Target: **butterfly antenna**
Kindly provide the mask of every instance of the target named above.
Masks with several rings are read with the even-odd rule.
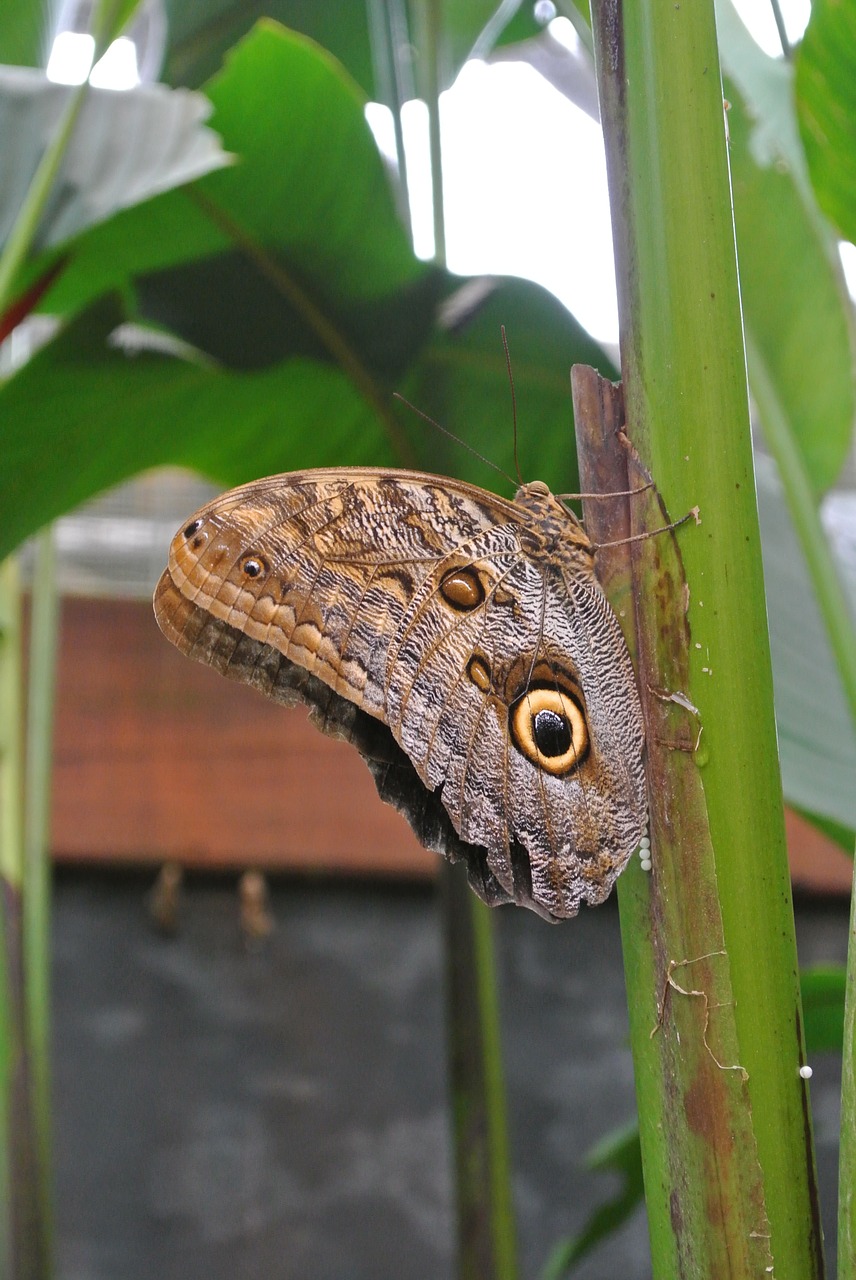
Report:
[[[474,448],[464,440],[445,428],[429,415],[414,405],[398,392],[393,392],[393,397],[442,434],[466,450],[472,455],[499,474],[512,485],[516,487],[514,479],[502,468]]]
[[[505,356],[512,403],[514,463],[519,485],[524,484],[519,463],[518,452],[518,438],[516,397],[510,355],[505,326],[500,327]]]

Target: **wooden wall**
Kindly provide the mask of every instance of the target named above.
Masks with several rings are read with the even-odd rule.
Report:
[[[160,634],[149,603],[68,598],[63,605],[56,731],[52,847],[56,859],[145,863],[172,860],[200,868],[255,867],[414,876],[432,875],[438,859],[419,847],[403,818],[378,800],[369,772],[353,749],[312,729],[304,709],[287,710],[181,656]],[[851,865],[844,853],[794,814],[787,814],[792,871],[796,884],[827,892],[849,892]]]
[[[431,874],[437,858],[418,846],[405,820],[378,799],[371,776],[357,753],[346,744],[326,738],[311,726],[302,707],[290,711],[182,656],[161,636],[148,603],[69,599],[63,605],[56,733],[52,845],[56,859],[155,861],[174,858],[188,865],[298,867],[355,872],[370,870],[411,876]]]

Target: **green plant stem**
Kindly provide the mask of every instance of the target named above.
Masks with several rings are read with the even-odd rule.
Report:
[[[22,207],[0,257],[0,315],[4,315],[10,303],[15,280],[30,251],[48,198],[60,169],[65,153],[88,89],[88,81],[71,90],[59,123],[44,152],[29,187]]]
[[[444,266],[446,262],[446,243],[442,159],[441,124],[439,100],[441,83],[440,61],[442,4],[437,0],[421,0],[420,11],[422,19],[421,34],[424,51],[422,62],[422,87],[428,107],[432,202],[435,249],[435,261]]]
[[[30,1066],[40,1214],[48,1258],[51,1254],[52,1216],[51,1208],[49,1028],[50,1020],[50,869],[48,854],[58,613],[54,529],[49,526],[38,536],[32,599],[25,766],[23,899],[23,936],[27,1046]]]
[[[854,881],[851,896],[845,999],[842,1068],[838,1214],[838,1280],[856,1280],[856,856],[854,862]]]
[[[792,49],[787,34],[786,28],[779,0],[769,0],[784,56],[788,58],[792,55]]]
[[[22,860],[21,750],[21,661],[20,592],[16,561],[10,558],[0,563],[0,1273],[4,1278],[12,1276],[15,1229],[12,1193],[14,1163],[13,1150],[15,1082],[20,1050],[17,1010],[17,992],[14,982],[13,943],[16,932],[15,906],[20,884]]]
[[[0,568],[0,843],[0,910],[3,948],[0,968],[6,980],[0,994],[4,1006],[0,1012],[0,1063],[4,1072],[0,1081],[0,1122],[3,1203],[0,1207],[4,1220],[0,1251],[6,1249],[4,1280],[45,1280],[50,1273],[49,1229],[40,1188],[44,1167],[40,1164],[38,1126],[33,1095],[33,1067],[27,1023],[26,967],[24,937],[24,904],[25,868],[22,781],[22,638],[20,592],[16,563],[10,558]]]
[[[410,204],[410,187],[403,127],[402,111],[404,104],[415,96],[410,66],[411,46],[408,33],[405,0],[368,0],[367,9],[374,75],[379,98],[392,112],[398,180],[403,197],[400,203],[400,213],[412,240],[412,218]]]
[[[441,905],[445,940],[448,1059],[453,1109],[459,1280],[514,1280],[517,1275],[516,1248],[494,950],[494,916],[470,891],[461,868],[445,864],[441,870]],[[428,101],[431,143],[431,172],[435,235],[435,261],[445,266],[445,236],[439,118],[441,7],[437,0],[422,0],[420,11],[422,89]]]
[[[470,890],[462,869],[445,863],[441,870],[441,896],[445,941],[448,1043],[453,1122],[459,1249],[457,1273],[461,1280],[515,1280],[517,1271],[498,1001],[495,972],[492,913]]]
[[[747,332],[746,339],[752,390],[767,442],[774,456],[794,525],[802,547],[853,720],[856,726],[856,628],[849,612],[828,539],[822,526],[814,493],[799,450],[765,364]]]
[[[804,1056],[794,934],[777,751],[721,86],[712,0],[676,5],[650,0],[598,0],[593,15],[617,266],[622,362],[628,431],[674,517],[699,505],[701,524],[678,533],[682,563],[670,565],[664,550],[637,543],[633,559],[643,570],[635,602],[640,634],[641,683],[648,721],[649,761],[659,769],[651,795],[655,871],[649,887],[626,875],[620,898],[654,1278],[763,1274],[770,1264],[791,1280],[808,1280],[824,1275],[808,1095],[798,1072]],[[682,712],[668,698],[674,692],[699,713]],[[671,645],[685,642],[684,660]],[[663,811],[664,794],[676,801]]]
[[[60,170],[64,156],[89,88],[88,79],[70,91],[60,120],[42,155],[10,234],[0,255],[0,316],[5,315],[10,303],[15,281],[30,252],[47,201]],[[130,21],[141,0],[99,0],[93,11],[93,32],[95,40],[94,60],[100,57],[118,33]]]

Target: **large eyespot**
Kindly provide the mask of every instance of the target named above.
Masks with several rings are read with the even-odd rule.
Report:
[[[532,686],[514,702],[509,713],[513,744],[532,762],[554,776],[560,776],[570,772],[581,764],[589,750],[589,736],[585,714],[579,697],[558,686]]]
[[[241,562],[241,570],[246,576],[255,579],[267,572],[268,566],[265,560],[261,556],[251,554],[244,557]]]
[[[201,518],[196,518],[188,524],[183,531],[183,535],[186,540],[188,540],[202,527],[203,521]]]
[[[448,571],[441,580],[439,590],[442,597],[452,608],[462,611],[469,611],[479,606],[485,600],[485,590],[480,576],[474,567],[465,565]]]

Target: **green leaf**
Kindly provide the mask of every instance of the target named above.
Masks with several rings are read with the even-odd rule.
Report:
[[[782,488],[771,460],[762,454],[756,457],[756,477],[773,670],[782,780],[786,799],[794,806],[851,830],[856,829],[856,792],[852,783],[856,773],[856,735],[842,691],[841,681],[811,587],[805,563],[784,499]]]
[[[606,1135],[587,1155],[586,1164],[590,1169],[618,1173],[621,1178],[621,1186],[618,1192],[595,1209],[580,1232],[574,1237],[557,1245],[542,1273],[542,1280],[559,1280],[566,1275],[607,1236],[613,1233],[631,1215],[644,1199],[642,1165],[638,1126],[635,1121],[623,1128]]]
[[[856,840],[856,830],[841,823],[835,822],[816,813],[792,806],[798,814],[803,817],[831,840],[838,844],[843,851],[852,857],[854,853],[854,844]]]
[[[39,67],[46,66],[57,14],[60,7],[59,0],[5,0],[0,6],[0,64]]]
[[[342,4],[335,0],[212,0],[201,0],[191,5],[182,0],[166,0],[168,42],[162,79],[171,84],[198,87],[219,71],[226,55],[259,20],[266,18],[276,21],[312,39],[338,59],[368,96],[373,93],[374,75],[369,37],[369,6],[364,4]]]
[[[36,248],[52,247],[120,210],[230,163],[215,133],[203,124],[212,109],[203,95],[151,85],[121,93],[90,88],[36,234]],[[0,244],[6,240],[17,217],[40,156],[57,128],[75,89],[50,82],[43,72],[20,67],[0,67],[0,138],[15,138],[15,146],[6,148],[0,197]]]
[[[578,488],[569,374],[573,363],[593,364],[606,378],[618,375],[600,347],[550,292],[522,279],[481,279],[466,281],[443,305],[440,329],[406,385],[406,393],[413,402],[466,444],[514,477],[513,399],[501,339],[501,326],[506,328],[518,421],[520,470],[525,480],[544,479],[556,493]],[[431,441],[431,468],[454,473],[491,488],[498,486],[495,474],[446,440],[434,437]]]
[[[388,40],[383,24],[391,6],[368,4],[341,4],[339,0],[198,0],[191,6],[180,0],[167,0],[168,42],[163,78],[169,83],[197,87],[217,72],[226,54],[260,18],[270,18],[311,38],[337,58],[369,97],[393,105],[384,87],[392,78]],[[481,36],[478,53],[483,58],[498,44],[520,41],[542,30],[534,17],[532,4],[521,0],[509,18],[506,5],[502,7],[502,21],[496,23],[497,7],[495,0],[451,0],[442,7],[440,18],[444,51],[449,58],[443,83],[449,85]],[[413,49],[412,60],[405,60],[404,75],[414,77],[420,61],[418,24],[412,20],[414,6],[399,5],[393,11],[396,24],[397,53]],[[406,77],[402,89],[407,91]]]
[[[0,391],[7,428],[0,480],[0,505],[9,521],[0,541],[0,558],[37,527],[104,488],[149,467],[166,463],[191,466],[227,485],[296,465],[345,465],[373,456],[380,463],[394,461],[382,434],[358,393],[336,369],[299,359],[257,373],[238,373],[153,352],[128,353],[107,340],[123,316],[111,300],[75,319],[61,335],[35,355]]]
[[[774,387],[817,496],[836,480],[849,451],[856,405],[853,377],[854,355],[852,308],[844,283],[835,239],[817,209],[799,140],[793,98],[792,69],[786,62],[767,57],[750,37],[728,0],[719,0],[717,18],[729,110],[727,114],[741,289],[750,356],[750,388],[757,360],[763,362],[763,376]]]
[[[41,525],[107,487],[146,468],[167,463],[191,466],[226,486],[280,471],[323,465],[389,465],[400,459],[390,436],[390,421],[422,466],[464,474],[478,470],[464,447],[446,454],[446,438],[403,409],[394,417],[390,398],[381,416],[338,365],[297,354],[263,370],[239,371],[148,350],[134,353],[108,339],[124,317],[115,301],[106,300],[76,318],[0,388],[0,410],[4,423],[3,465],[0,469],[0,507],[3,511],[0,558]],[[475,438],[510,461],[512,435],[510,406],[497,317],[540,318],[541,330],[529,329],[514,376],[527,435],[524,453],[528,474],[545,475],[548,462],[566,487],[573,447],[570,395],[561,369],[596,354],[590,341],[560,304],[537,285],[491,281],[490,305],[456,317],[455,327],[440,329],[412,367],[410,386],[427,386],[432,379],[468,381],[481,389],[445,423],[467,443]],[[549,428],[540,439],[528,434],[532,422]],[[496,489],[496,478],[480,476]]]
[[[364,116],[361,96],[344,71],[312,43],[269,22],[260,24],[234,51],[224,72],[206,88],[215,108],[211,123],[238,160],[232,168],[205,177],[189,190],[173,191],[121,214],[70,244],[71,263],[44,303],[44,309],[67,314],[109,290],[138,281],[142,310],[191,340],[204,340],[220,359],[229,359],[228,344],[238,339],[246,349],[249,335],[236,334],[236,326],[253,322],[256,340],[273,346],[268,361],[288,347],[287,335],[277,346],[284,301],[299,312],[299,325],[328,348],[338,335],[319,323],[312,307],[320,307],[329,320],[338,308],[338,324],[347,335],[350,312],[411,288],[428,292],[412,315],[417,332],[425,334],[424,315],[433,306],[431,271],[415,258],[399,220],[385,170]],[[243,288],[253,291],[248,304],[240,301]],[[205,323],[205,336],[195,332],[200,319]]]
[[[809,21],[796,61],[796,96],[800,130],[810,175],[820,206],[846,239],[856,241],[856,10],[853,5],[834,0],[814,0]]]
[[[841,1054],[843,1047],[845,986],[846,972],[843,966],[817,966],[801,970],[800,976],[806,1049],[808,1055],[824,1052]]]

